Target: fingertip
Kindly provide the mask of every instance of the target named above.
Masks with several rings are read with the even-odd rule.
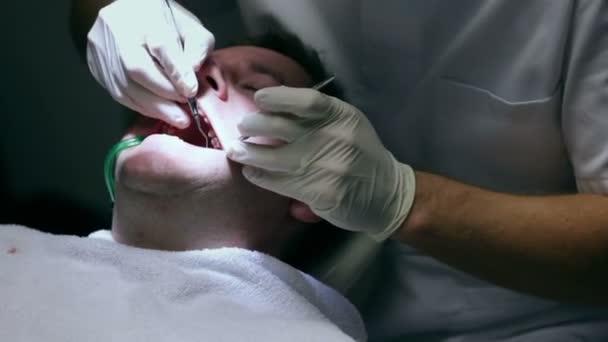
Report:
[[[181,129],[185,129],[189,127],[191,122],[190,118],[188,116],[184,116],[176,119],[175,124],[176,127]]]
[[[245,153],[245,148],[244,150],[243,142],[236,140],[238,141],[235,141],[229,145],[226,151],[227,155],[228,158],[236,162],[239,162],[241,158]]]
[[[261,100],[273,95],[280,91],[284,89],[290,88],[283,85],[279,85],[281,86],[266,87],[256,91],[253,98]]]
[[[267,109],[273,107],[273,104],[281,100],[283,91],[289,87],[283,86],[276,86],[274,87],[269,87],[258,90],[254,95],[254,101],[260,108]]]
[[[180,107],[179,109],[167,115],[163,118],[163,122],[164,121],[168,124],[179,129],[185,129],[189,127],[191,122],[190,117],[183,111],[182,111]]]

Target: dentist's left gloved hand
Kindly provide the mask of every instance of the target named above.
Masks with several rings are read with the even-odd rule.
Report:
[[[263,112],[245,116],[237,128],[243,136],[276,138],[288,143],[279,147],[264,146],[238,141],[228,149],[228,158],[246,165],[243,169],[244,176],[251,182],[261,187],[307,204],[315,214],[333,224],[347,230],[367,233],[375,239],[381,241],[391,236],[402,224],[408,215],[414,201],[415,177],[412,168],[397,161],[391,153],[383,146],[374,129],[363,113],[356,108],[336,98],[325,95],[313,89],[274,87],[258,91],[255,95],[256,104]]]

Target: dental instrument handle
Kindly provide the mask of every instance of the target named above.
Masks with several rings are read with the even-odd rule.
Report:
[[[324,80],[312,86],[312,89],[317,90],[319,91],[334,81],[336,77],[335,75],[331,75],[331,76]]]

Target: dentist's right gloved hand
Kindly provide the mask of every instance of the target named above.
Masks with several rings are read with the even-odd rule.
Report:
[[[162,120],[175,127],[184,128],[190,124],[189,116],[176,102],[185,103],[187,98],[196,95],[198,88],[196,73],[214,46],[214,37],[194,15],[172,0],[172,7],[181,36],[184,40],[184,51],[177,39],[178,35],[163,0],[117,0],[101,10],[88,36],[87,59],[90,70],[99,83],[107,90],[116,101],[146,116]]]

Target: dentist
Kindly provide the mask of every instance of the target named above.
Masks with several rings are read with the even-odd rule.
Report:
[[[608,2],[592,0],[466,1],[419,0],[397,1],[248,0],[237,5],[248,33],[261,34],[279,24],[318,51],[329,69],[334,71],[345,90],[344,101],[307,89],[280,87],[259,90],[254,98],[263,112],[248,116],[238,126],[243,136],[268,136],[288,142],[275,149],[236,140],[228,150],[228,158],[245,165],[242,172],[252,183],[307,204],[318,216],[342,228],[365,233],[385,243],[379,281],[370,294],[371,302],[363,309],[371,340],[458,341],[608,341],[608,107]],[[147,116],[160,119],[180,128],[190,125],[188,117],[177,105],[198,90],[194,73],[214,46],[213,34],[185,9],[175,6],[186,48],[182,53],[162,18],[163,0],[81,0],[73,3],[80,32],[89,32],[86,52],[92,74],[117,101]],[[187,6],[210,22],[215,15],[205,8],[228,7],[201,0]]]

